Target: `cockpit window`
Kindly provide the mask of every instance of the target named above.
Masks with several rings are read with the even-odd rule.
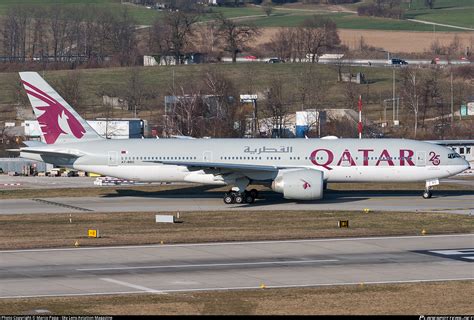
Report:
[[[449,159],[460,158],[462,157],[457,153],[449,153],[448,156]]]

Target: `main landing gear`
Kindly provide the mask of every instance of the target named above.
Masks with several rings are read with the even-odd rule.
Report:
[[[223,199],[225,204],[232,204],[253,203],[258,196],[258,191],[255,189],[253,189],[249,191],[244,191],[243,193],[236,191],[231,190],[228,192],[224,194],[224,198]]]

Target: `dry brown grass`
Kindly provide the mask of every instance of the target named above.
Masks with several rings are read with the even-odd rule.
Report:
[[[182,212],[180,218],[181,223],[169,224],[155,224],[154,213],[85,213],[61,214],[6,215],[0,215],[0,249],[63,247],[72,247],[77,240],[81,246],[99,246],[143,244],[172,243],[183,243],[229,241],[269,240],[340,237],[403,235],[419,235],[423,229],[432,234],[467,233],[474,232],[474,216],[441,213],[361,212],[305,211],[225,211],[221,212]],[[102,239],[87,238],[87,231],[90,227],[99,229]],[[338,220],[349,220],[350,226],[347,230],[338,228]],[[68,222],[71,216],[72,223]]]
[[[429,50],[433,41],[438,40],[441,45],[447,45],[453,41],[456,34],[462,43],[462,47],[471,46],[473,32],[436,32],[436,34],[428,32],[404,31],[361,30],[351,29],[339,29],[338,31],[342,43],[353,49],[358,49],[362,35],[365,43],[370,46],[381,48],[391,52],[404,52],[421,53]],[[279,29],[274,27],[262,28],[262,33],[254,43],[256,45],[268,42]]]
[[[173,315],[184,314],[323,314],[473,314],[472,298],[474,294],[474,281],[456,281],[448,282],[401,284],[337,286],[308,288],[272,289],[180,293],[162,295],[145,295],[43,298],[0,300],[0,314],[26,314],[38,309],[46,309],[55,314],[114,314],[118,315],[131,314],[169,314]]]

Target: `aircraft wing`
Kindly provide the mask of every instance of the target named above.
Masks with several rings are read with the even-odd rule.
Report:
[[[178,161],[173,161],[164,160],[160,161],[146,161],[148,162],[159,163],[171,165],[178,165],[197,168],[208,168],[225,169],[243,171],[262,171],[273,172],[277,171],[281,169],[295,168],[297,167],[286,167],[266,165],[250,164],[221,163],[219,162],[200,162]]]

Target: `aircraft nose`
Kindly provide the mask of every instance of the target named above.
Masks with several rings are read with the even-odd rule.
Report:
[[[463,159],[465,167],[465,169],[463,170],[471,169],[470,162],[466,161],[468,160]]]

